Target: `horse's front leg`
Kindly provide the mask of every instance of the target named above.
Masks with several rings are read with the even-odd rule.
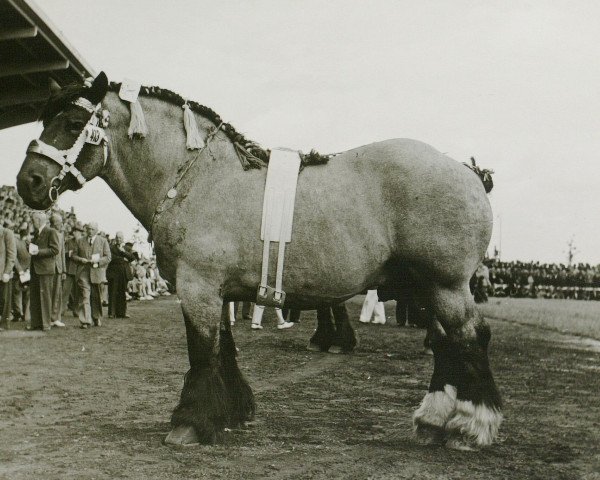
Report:
[[[199,443],[213,444],[225,427],[234,427],[253,418],[255,406],[252,391],[237,366],[235,347],[229,324],[229,312],[228,307],[219,296],[219,286],[203,281],[191,272],[178,272],[177,287],[182,307],[186,330],[190,368],[185,377],[184,384],[179,403],[172,414],[171,423],[173,428],[166,439],[166,443],[180,445]]]
[[[432,305],[435,317],[441,328],[433,329],[431,342],[434,355],[434,371],[429,390],[421,405],[414,415],[415,431],[421,440],[428,443],[446,443],[447,447],[465,450],[490,445],[496,437],[502,420],[501,407],[501,400],[490,369],[487,350],[490,337],[489,328],[476,309],[472,298],[467,289],[460,288],[454,289],[436,288],[432,296]]]

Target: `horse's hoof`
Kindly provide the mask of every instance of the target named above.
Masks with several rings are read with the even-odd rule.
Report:
[[[340,354],[343,353],[343,350],[341,346],[333,345],[328,349],[328,353],[336,354]]]
[[[194,428],[190,426],[181,425],[176,427],[169,433],[165,439],[165,443],[170,445],[185,446],[192,446],[199,445],[199,440]]]
[[[445,433],[443,428],[438,427],[431,425],[420,424],[415,427],[415,434],[418,442],[422,445],[443,445],[445,440]]]
[[[320,352],[321,350],[320,346],[315,343],[311,342],[309,342],[307,346],[307,350],[309,351],[316,352]]]
[[[449,436],[446,442],[446,447],[454,450],[463,451],[478,451],[479,449],[475,443],[460,435],[453,434]]]

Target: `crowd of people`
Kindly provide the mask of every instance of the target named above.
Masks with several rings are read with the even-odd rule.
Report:
[[[538,262],[523,262],[519,261],[503,262],[493,259],[483,261],[473,277],[471,286],[477,302],[481,302],[486,300],[488,296],[503,297],[520,297],[556,299],[600,300],[600,265],[593,266],[581,263],[569,265],[561,264],[542,264]]]
[[[0,330],[9,328],[10,322],[26,322],[26,329],[47,331],[52,328],[64,328],[63,315],[69,310],[78,318],[80,327],[101,326],[106,306],[109,318],[127,318],[127,300],[151,300],[160,295],[169,295],[169,285],[159,274],[154,258],[146,258],[134,249],[134,242],[124,242],[123,232],[117,232],[113,239],[99,230],[95,221],[84,225],[73,211],[66,212],[56,207],[47,213],[29,210],[23,203],[14,187],[2,186],[0,190],[0,269],[2,276],[0,283]]]

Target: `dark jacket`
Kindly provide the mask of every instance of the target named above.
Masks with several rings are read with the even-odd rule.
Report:
[[[136,259],[136,255],[133,253],[126,250],[114,241],[110,243],[111,260],[108,266],[106,274],[108,279],[116,279],[121,277],[127,280],[131,280],[132,278],[129,262]]]

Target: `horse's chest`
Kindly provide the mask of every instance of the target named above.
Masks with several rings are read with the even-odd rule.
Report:
[[[172,250],[176,250],[179,246],[183,245],[187,235],[188,227],[179,220],[172,219],[174,220],[164,222],[160,227],[159,232],[157,232],[156,239]]]

